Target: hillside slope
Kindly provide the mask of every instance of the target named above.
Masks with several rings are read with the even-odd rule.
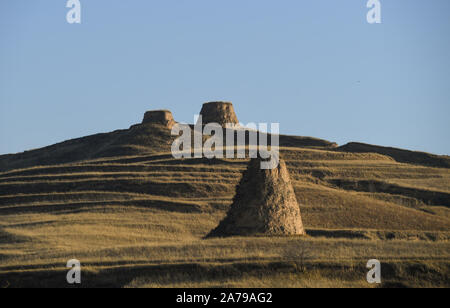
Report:
[[[85,209],[112,204],[164,208],[180,211],[195,211],[218,212],[224,214],[234,194],[235,188],[248,160],[228,159],[174,159],[170,153],[157,153],[148,155],[108,157],[50,166],[38,166],[9,171],[0,173],[0,214],[70,211],[78,207]],[[281,148],[281,156],[285,159],[293,181],[294,189],[301,206],[306,227],[339,229],[346,228],[389,230],[448,230],[450,226],[447,213],[450,202],[450,187],[429,187],[425,189],[423,185],[425,179],[437,180],[450,185],[450,173],[447,169],[429,168],[397,163],[388,157],[377,154],[340,153],[332,150]],[[408,185],[390,184],[388,183],[407,179]],[[379,184],[376,185],[362,184],[367,182]],[[415,179],[421,184],[416,187]]]
[[[380,146],[354,142],[351,142],[347,144],[337,148],[336,150],[341,151],[357,153],[377,153],[389,156],[400,162],[417,164],[426,166],[435,167],[450,168],[450,156],[441,156],[423,152],[413,151],[389,147],[384,147]]]
[[[286,162],[308,236],[301,240],[297,238],[239,238],[208,240],[203,239],[226,215],[242,173],[248,164],[248,159],[176,159],[169,153],[173,137],[165,126],[146,124],[123,130],[68,141],[41,149],[0,157],[0,285],[27,286],[58,286],[65,275],[65,262],[75,257],[83,261],[86,285],[101,286],[149,285],[154,286],[230,286],[244,284],[245,277],[260,277],[252,280],[255,286],[292,286],[292,275],[303,275],[297,264],[299,252],[307,245],[310,252],[309,262],[318,274],[337,263],[353,281],[351,285],[364,286],[358,277],[365,277],[365,262],[376,255],[393,269],[385,276],[406,281],[407,277],[399,277],[396,268],[409,277],[408,270],[414,271],[419,261],[428,285],[448,286],[450,223],[450,168],[424,166],[419,162],[405,163],[387,153],[336,150],[334,143],[308,137],[280,136],[281,156]],[[313,276],[312,285],[337,284],[336,276],[330,280]],[[225,276],[220,281],[207,275],[218,272]],[[362,273],[356,271],[354,262],[362,263]],[[276,276],[285,270],[287,276]],[[417,283],[415,273],[410,280]]]
[[[105,157],[114,157],[151,154],[163,152],[170,152],[170,148],[175,137],[171,135],[171,131],[163,125],[149,123],[134,125],[129,129],[93,135],[70,140],[46,147],[15,154],[0,155],[0,171],[4,171],[35,166],[39,166],[61,164]],[[328,141],[310,137],[305,137],[280,135],[280,145],[288,147],[336,147],[336,144]]]

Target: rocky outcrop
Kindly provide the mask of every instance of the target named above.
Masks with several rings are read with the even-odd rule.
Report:
[[[237,188],[233,203],[225,219],[221,221],[218,227],[211,231],[208,237],[212,237],[260,235],[305,235],[305,231],[303,225],[300,210],[289,175],[284,161],[280,160],[279,166],[271,170],[261,170],[261,158],[256,158],[251,160]]]

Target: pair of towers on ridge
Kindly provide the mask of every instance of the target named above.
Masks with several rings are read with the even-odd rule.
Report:
[[[235,113],[232,103],[228,102],[211,102],[203,104],[200,114],[202,117],[202,121],[204,124],[213,123],[217,123],[224,127],[227,124],[235,125],[239,125],[239,122]],[[172,114],[169,110],[155,110],[146,112],[143,119],[142,124],[159,124],[171,129],[176,122],[175,121]]]
[[[258,157],[251,159],[246,170],[243,174],[240,182],[236,189],[232,204],[226,216],[215,229],[210,232],[207,237],[241,236],[258,235],[305,235],[300,209],[296,197],[285,162],[281,160],[276,168],[267,170],[260,168],[262,159]],[[240,125],[231,102],[210,102],[204,104],[200,112],[203,124],[217,123],[222,126],[231,125]],[[159,124],[171,129],[175,123],[171,112],[167,110],[148,111],[144,117],[142,124]]]

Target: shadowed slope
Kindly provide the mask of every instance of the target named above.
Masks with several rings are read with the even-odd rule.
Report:
[[[127,130],[120,130],[109,133],[104,133],[70,140],[46,147],[34,150],[26,151],[22,153],[5,155],[0,155],[0,171],[4,171],[35,166],[62,164],[90,159],[106,157],[112,157],[152,153],[170,150],[171,141],[173,137],[170,134],[170,130],[161,125],[153,124],[147,124],[143,125],[137,125]]]
[[[143,124],[138,124],[133,126],[129,129],[93,135],[85,137],[70,140],[42,148],[15,154],[0,155],[0,172],[17,169],[39,166],[45,166],[70,163],[109,157],[116,159],[123,157],[141,155],[153,155],[157,153],[169,153],[172,143],[177,136],[172,136],[171,131],[168,126],[174,125],[170,120],[159,119],[167,124],[160,124],[152,122]],[[333,148],[335,144],[324,140],[308,137],[288,136],[280,135],[280,146],[293,147],[316,147]],[[246,134],[246,143],[248,146],[249,140],[248,131]]]
[[[361,143],[351,142],[336,149],[339,151],[351,152],[356,153],[377,153],[389,156],[400,162],[416,164],[427,166],[435,167],[450,168],[450,156],[441,156],[427,153],[423,152],[412,151],[401,149],[389,147],[385,147]]]

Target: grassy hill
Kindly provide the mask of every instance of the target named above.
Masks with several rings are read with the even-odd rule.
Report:
[[[247,163],[247,159],[174,159],[170,153],[170,146],[173,140],[169,130],[162,126],[147,124],[134,126],[128,129],[71,140],[48,147],[18,154],[0,156],[0,287],[49,286],[65,287],[65,265],[68,259],[79,258],[83,267],[83,286],[139,287],[144,286],[356,286],[371,287],[365,281],[365,262],[375,257],[383,263],[384,286],[449,286],[450,190],[450,171],[447,157],[367,146],[346,146],[338,148],[334,143],[314,138],[290,136],[280,136],[281,156],[287,163],[308,236],[304,237],[203,239],[205,235],[224,217],[232,200],[236,186]]]

